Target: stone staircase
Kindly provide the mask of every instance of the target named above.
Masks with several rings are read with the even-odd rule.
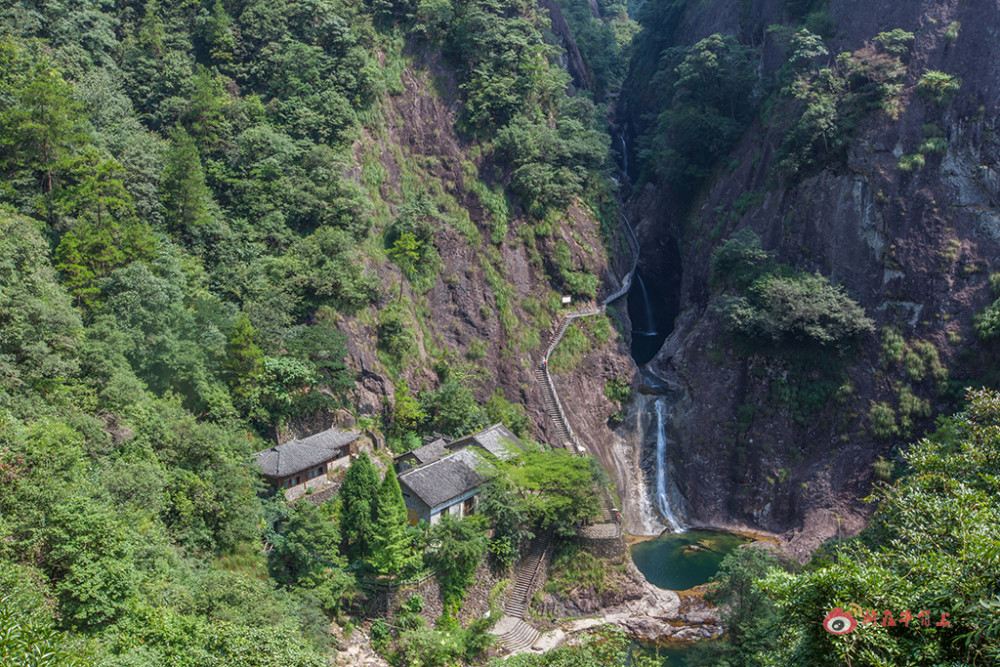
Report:
[[[504,615],[491,632],[497,636],[503,651],[511,653],[522,651],[534,645],[540,636],[540,632],[520,619]]]
[[[557,400],[550,378],[544,365],[539,365],[534,372],[542,391],[546,411],[555,428],[559,444],[573,452],[573,440]]]
[[[543,566],[546,553],[551,545],[552,537],[550,530],[537,535],[533,540],[527,556],[522,563],[506,602],[505,614],[517,618],[523,618],[528,605],[528,596]]]
[[[552,543],[551,531],[545,531],[534,538],[528,552],[520,567],[505,604],[504,615],[491,632],[498,636],[502,648],[508,652],[515,652],[531,647],[538,639],[541,633],[523,620],[529,604],[529,596],[544,567],[546,554]]]
[[[615,509],[610,495],[607,490],[602,488],[599,495],[603,517],[605,523],[615,523],[613,510]]]

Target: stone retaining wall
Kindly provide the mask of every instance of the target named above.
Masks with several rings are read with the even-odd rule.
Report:
[[[577,535],[578,544],[597,558],[613,561],[620,561],[629,556],[629,550],[622,535],[603,535],[596,531],[588,531],[584,530]]]
[[[443,614],[444,610],[440,584],[436,575],[431,575],[424,579],[392,586],[361,582],[360,586],[367,599],[362,605],[362,610],[365,616],[372,619],[381,618],[389,622],[397,615],[401,606],[413,595],[420,595],[424,602],[424,609],[420,614],[432,624]],[[489,610],[489,595],[497,583],[505,577],[494,575],[485,563],[481,563],[474,575],[474,583],[469,587],[457,613],[458,620],[465,626],[471,621],[482,617]]]

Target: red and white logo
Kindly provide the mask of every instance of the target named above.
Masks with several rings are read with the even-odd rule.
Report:
[[[823,620],[823,626],[829,633],[837,635],[844,635],[853,631],[857,626],[857,622],[851,613],[839,607],[832,610]]]

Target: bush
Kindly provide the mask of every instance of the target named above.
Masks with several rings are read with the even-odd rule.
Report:
[[[760,239],[752,229],[745,228],[735,233],[714,251],[711,260],[711,271],[713,283],[743,288],[747,286],[769,269],[773,263],[770,254],[762,249]]]
[[[895,412],[891,406],[885,402],[872,402],[868,415],[871,433],[875,438],[884,440],[895,436],[898,432]]]
[[[546,590],[564,597],[569,596],[573,591],[581,589],[592,589],[599,595],[604,593],[606,585],[606,563],[573,543],[562,543],[554,555],[550,566]]]
[[[890,326],[883,329],[882,334],[881,359],[883,366],[888,366],[902,361],[906,350],[905,338],[895,328]]]
[[[973,328],[978,338],[983,341],[992,340],[1000,336],[1000,300],[996,300],[973,318]]]
[[[743,297],[732,299],[723,304],[729,331],[758,344],[777,346],[790,344],[817,345],[825,347],[841,346],[874,331],[874,324],[865,314],[863,309],[845,293],[842,287],[834,286],[822,275],[802,274],[792,277],[765,276],[754,282]]]
[[[899,55],[906,53],[909,49],[911,44],[914,40],[914,34],[898,28],[888,32],[882,32],[877,35],[873,41],[880,46],[887,52],[892,54]]]
[[[960,88],[961,80],[949,74],[934,70],[929,70],[922,75],[917,86],[917,93],[930,102],[942,106],[952,101]]]
[[[917,154],[904,155],[899,160],[898,167],[902,173],[910,173],[921,170],[925,165],[925,158],[921,153],[915,153]]]
[[[961,23],[958,21],[952,21],[948,25],[943,37],[946,43],[954,43],[958,38],[961,27]]]
[[[394,306],[383,310],[378,314],[377,337],[377,344],[378,348],[389,354],[392,360],[400,364],[404,363],[415,350],[415,338],[408,325],[405,311],[400,307]]]
[[[931,137],[924,140],[919,146],[918,151],[921,154],[928,154],[937,155],[944,154],[947,150],[948,144],[946,139],[942,137]]]
[[[520,437],[526,436],[530,430],[531,422],[523,405],[506,400],[502,388],[496,388],[486,403],[485,408],[488,419],[491,423],[501,422],[516,435]]]
[[[421,406],[427,415],[429,430],[456,437],[473,432],[486,424],[486,415],[475,399],[470,389],[453,379],[448,379],[437,392],[431,392],[422,397]]]
[[[632,398],[632,391],[631,384],[622,378],[615,378],[605,383],[604,392],[608,399],[614,401],[621,403],[626,403]]]

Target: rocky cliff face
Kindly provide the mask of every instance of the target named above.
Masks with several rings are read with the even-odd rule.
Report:
[[[557,325],[563,308],[550,276],[560,271],[552,266],[556,247],[561,245],[572,269],[599,278],[598,296],[616,290],[632,259],[613,229],[613,242],[626,250],[609,258],[598,220],[589,208],[573,203],[563,215],[541,222],[527,220],[511,199],[506,221],[484,208],[481,193],[485,187],[501,193],[503,174],[489,148],[463,136],[457,127],[458,97],[454,74],[437,55],[410,54],[399,91],[387,98],[378,121],[355,144],[358,185],[366,188],[376,217],[390,219],[422,190],[430,194],[442,218],[433,236],[441,264],[436,276],[420,289],[403,281],[398,268],[380,252],[366,249],[371,258],[366,267],[391,287],[382,304],[355,316],[339,315],[338,326],[348,337],[349,365],[358,372],[357,406],[364,417],[390,411],[395,387],[393,378],[406,380],[411,390],[434,389],[441,381],[434,369],[442,364],[461,376],[483,403],[499,388],[509,402],[525,406],[534,430],[529,436],[545,443],[555,438],[533,370],[541,361],[550,330]],[[412,353],[403,367],[390,369],[377,349],[379,310],[402,305],[405,323],[415,340]],[[621,363],[621,352],[609,349],[612,363]]]
[[[879,111],[866,114],[853,134],[846,160],[799,179],[775,178],[776,150],[783,138],[772,119],[760,114],[721,168],[709,177],[691,205],[679,205],[662,183],[652,182],[634,194],[631,201],[648,273],[663,271],[664,258],[656,249],[679,243],[682,280],[680,291],[681,312],[672,335],[649,366],[677,390],[670,394],[670,456],[693,523],[761,529],[785,534],[801,556],[825,538],[859,530],[867,513],[861,499],[871,491],[873,463],[928,427],[932,415],[951,408],[963,385],[985,381],[994,352],[972,332],[973,316],[991,302],[989,276],[997,267],[1000,233],[997,124],[1000,92],[1000,11],[995,3],[933,2],[868,2],[829,0],[830,54],[863,50],[880,33],[899,28],[915,35],[909,51],[901,58],[904,69],[895,117]],[[778,260],[805,272],[817,272],[842,285],[876,323],[877,331],[844,359],[847,371],[825,406],[803,415],[781,393],[828,380],[821,372],[796,376],[780,359],[739,349],[725,332],[718,309],[719,291],[710,284],[710,257],[723,240],[744,227],[752,229]],[[678,22],[674,43],[687,46],[716,31],[761,47],[761,76],[772,76],[782,62],[780,48],[767,37],[766,26],[783,22],[785,2],[717,0],[689,4]],[[945,72],[962,81],[958,93],[947,104],[935,103],[918,94],[919,78],[930,69]],[[905,157],[917,153],[930,132],[939,134],[947,144],[938,154],[926,153],[919,168],[904,164]],[[872,405],[884,404],[894,411],[895,433],[873,427]],[[881,350],[888,326],[898,333],[905,348],[902,364]],[[622,112],[636,127],[651,109],[630,108]],[[904,361],[924,353],[924,372]],[[746,192],[755,195],[749,204],[736,202]],[[646,452],[654,443],[648,435],[642,438]]]

